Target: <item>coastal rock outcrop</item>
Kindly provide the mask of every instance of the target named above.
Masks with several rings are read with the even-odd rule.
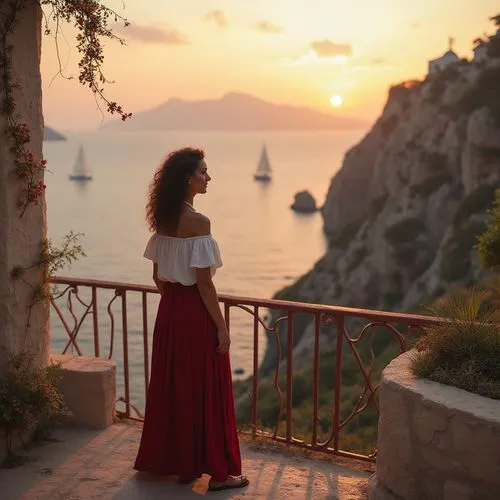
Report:
[[[291,209],[297,212],[304,213],[312,213],[317,211],[316,201],[309,191],[305,190],[299,192],[295,195],[293,204],[291,205]]]
[[[476,238],[484,229],[487,213],[500,182],[500,60],[492,59],[481,65],[462,61],[423,81],[405,82],[391,88],[383,113],[360,143],[347,152],[342,167],[332,180],[325,202],[321,210],[330,247],[312,270],[291,286],[277,293],[275,298],[365,308],[408,311],[449,291],[458,284],[471,283],[483,276],[474,249]],[[294,335],[296,354],[304,357],[312,343],[313,327],[304,321]],[[264,372],[272,367],[276,356],[274,343],[269,342],[262,368]]]

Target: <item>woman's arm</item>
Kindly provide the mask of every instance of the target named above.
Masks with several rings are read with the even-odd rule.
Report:
[[[216,290],[212,280],[212,275],[210,266],[203,268],[196,268],[196,283],[201,297],[208,311],[216,325],[218,330],[218,341],[217,352],[224,354],[229,351],[230,343],[230,336],[224,319],[220,309]],[[210,220],[205,216],[198,213],[190,214],[189,225],[189,232],[199,236],[210,235]]]
[[[230,343],[230,338],[228,330],[220,308],[216,290],[212,280],[210,267],[205,268],[196,268],[196,274],[197,286],[203,301],[209,313],[217,326],[218,332],[218,352],[225,354],[229,351]]]
[[[153,279],[156,285],[158,290],[160,293],[160,295],[163,295],[164,291],[164,287],[165,283],[163,281],[159,279],[158,274],[158,267],[157,263],[153,263]]]

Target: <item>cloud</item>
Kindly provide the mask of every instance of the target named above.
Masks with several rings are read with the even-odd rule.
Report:
[[[186,36],[175,30],[165,29],[157,27],[144,25],[131,24],[127,27],[117,27],[116,29],[127,39],[134,39],[146,43],[156,43],[170,45],[179,45],[188,44],[189,42]]]
[[[228,26],[228,22],[226,14],[221,10],[213,10],[211,11],[205,15],[204,20],[208,22],[212,22],[218,27],[222,29],[224,29]]]
[[[347,58],[345,56],[325,57],[319,57],[317,53],[313,50],[309,50],[306,54],[298,58],[299,59],[286,60],[282,62],[282,65],[287,66],[297,66],[311,64],[341,64],[345,62]]]
[[[268,21],[264,20],[259,22],[255,24],[255,28],[259,31],[270,34],[278,34],[284,32],[283,27],[274,24]]]
[[[310,44],[310,48],[306,54],[295,59],[283,61],[282,65],[289,66],[294,66],[310,64],[343,64],[348,58],[352,56],[352,46],[348,44],[338,44],[326,39],[324,40],[314,41]]]
[[[350,57],[352,54],[352,49],[351,45],[347,44],[339,44],[326,39],[323,40],[315,41],[311,42],[311,49],[320,57],[330,58],[341,57]]]

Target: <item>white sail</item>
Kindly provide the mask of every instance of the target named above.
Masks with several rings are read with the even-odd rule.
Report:
[[[74,167],[73,172],[70,178],[76,180],[88,180],[92,178],[92,175],[87,163],[83,147],[80,146],[77,157]]]
[[[261,175],[269,174],[273,171],[272,170],[269,160],[266,146],[264,145],[262,150],[260,159],[256,174]]]

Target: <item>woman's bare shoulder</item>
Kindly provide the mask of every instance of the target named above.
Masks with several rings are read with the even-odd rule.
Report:
[[[185,233],[187,237],[188,236],[197,236],[208,235],[210,234],[211,226],[210,219],[202,213],[196,212],[186,212],[182,215],[179,227],[179,232]]]

